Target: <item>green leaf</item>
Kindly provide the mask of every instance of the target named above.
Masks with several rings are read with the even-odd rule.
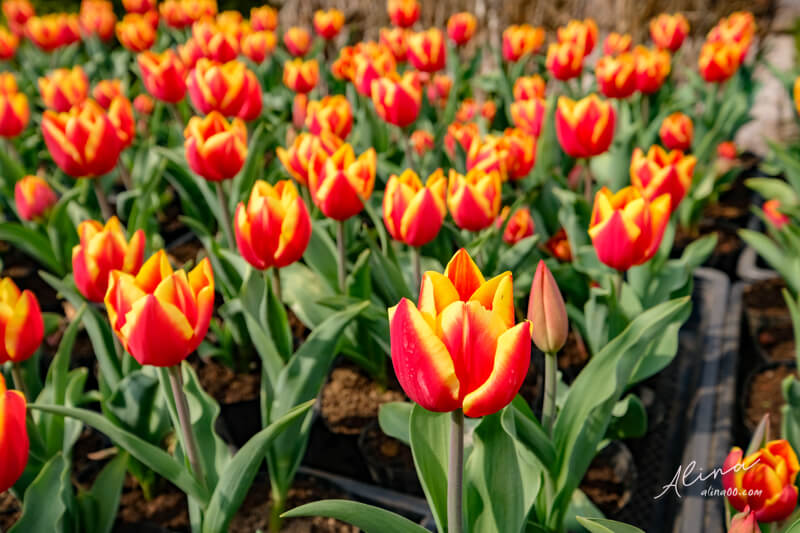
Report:
[[[578,516],[577,518],[578,522],[590,531],[590,533],[644,533],[644,531],[636,527],[617,521],[599,518],[587,518]]]
[[[213,533],[226,531],[230,522],[242,503],[258,471],[258,466],[263,460],[267,448],[278,435],[293,421],[308,411],[315,401],[312,400],[296,407],[251,438],[237,453],[226,466],[212,495],[210,503],[204,513],[205,517],[203,528],[203,533]]]
[[[380,405],[379,414],[378,418],[381,429],[385,434],[402,442],[409,446],[410,442],[410,419],[414,404],[410,402],[391,402]]]
[[[434,413],[426,410],[418,405],[414,405],[410,419],[410,443],[415,465],[419,479],[434,516],[439,531],[447,531],[447,473],[449,453],[449,435],[450,417],[449,413]]]
[[[784,181],[778,179],[768,178],[752,178],[745,180],[745,184],[750,188],[757,192],[765,199],[779,199],[782,204],[792,204],[798,202],[798,193],[788,184]]]
[[[159,448],[145,441],[139,437],[116,426],[102,415],[98,413],[84,409],[52,405],[42,405],[34,403],[27,406],[31,409],[74,418],[79,420],[105,434],[118,445],[147,466],[154,470],[190,496],[206,504],[209,497],[207,490],[197,483],[184,465]]]
[[[289,518],[319,516],[330,517],[354,525],[366,533],[429,533],[427,530],[405,518],[389,511],[357,502],[345,500],[326,500],[309,503],[291,510],[283,514],[282,518]]]
[[[26,227],[18,223],[6,222],[0,224],[0,240],[8,242],[25,253],[44,266],[50,271],[60,276],[64,274],[64,269],[55,256],[51,247],[51,243],[47,238],[37,231]]]
[[[503,429],[517,441],[531,451],[543,468],[548,469],[556,463],[556,452],[550,439],[523,398],[517,394],[510,406],[503,411],[502,422]]]
[[[103,468],[96,479],[90,491],[82,492],[78,495],[77,501],[81,518],[82,530],[100,533],[110,533],[115,523],[123,484],[127,470],[127,465],[129,458],[127,453],[121,452]]]
[[[70,477],[70,464],[61,453],[57,453],[53,458],[48,461],[25,492],[22,515],[18,522],[10,529],[9,533],[22,533],[46,531],[60,532],[69,529],[69,519],[68,514],[72,492]]]
[[[629,394],[622,400],[615,405],[612,411],[613,418],[606,432],[606,437],[610,439],[617,439],[638,438],[642,436],[646,433],[648,420],[646,410],[640,399],[635,394]]]

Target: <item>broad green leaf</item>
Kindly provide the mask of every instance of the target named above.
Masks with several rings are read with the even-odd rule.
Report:
[[[644,533],[644,531],[636,527],[617,521],[599,518],[593,518],[577,517],[578,522],[592,533]]]
[[[53,253],[50,242],[47,238],[37,231],[26,227],[21,224],[9,222],[0,223],[0,240],[8,242],[40,263],[53,273],[60,276],[64,274],[64,270],[62,266],[58,261]]]
[[[70,464],[61,453],[57,453],[45,465],[25,492],[22,515],[18,522],[10,529],[9,533],[46,532],[44,531],[60,532],[69,528],[69,521],[68,512],[71,504],[72,494],[72,487],[70,479]]]
[[[434,516],[439,531],[447,531],[447,475],[449,452],[449,443],[450,413],[431,413],[418,405],[414,405],[410,419],[410,443],[415,465],[419,479]]]
[[[330,517],[354,525],[366,533],[429,533],[427,530],[405,518],[389,511],[357,502],[345,500],[325,500],[310,503],[296,508],[284,513],[281,517],[288,518],[319,516]]]
[[[615,405],[612,411],[612,420],[606,432],[606,437],[613,440],[618,439],[637,438],[641,437],[646,433],[648,420],[646,410],[640,399],[635,394],[629,394]]]
[[[410,419],[414,404],[410,402],[390,402],[381,405],[379,409],[379,423],[381,428],[384,433],[408,445],[410,444],[410,428],[409,430]]]
[[[102,469],[89,491],[82,492],[77,496],[77,501],[81,518],[81,525],[84,530],[99,533],[110,533],[115,523],[121,494],[127,468],[129,457],[127,453],[121,452]]]
[[[504,430],[518,442],[526,447],[535,457],[540,465],[548,470],[556,462],[556,452],[550,439],[523,398],[517,394],[510,406],[502,411],[502,425]]]

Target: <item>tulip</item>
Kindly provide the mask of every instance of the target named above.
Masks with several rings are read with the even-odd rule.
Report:
[[[436,74],[429,80],[427,87],[427,95],[429,102],[433,105],[437,105],[441,107],[445,107],[448,100],[449,94],[452,87],[452,79],[445,74]]]
[[[149,51],[138,54],[137,59],[143,83],[148,92],[156,99],[169,103],[177,103],[183,99],[186,91],[185,74],[185,67],[174,51],[168,49],[159,55]]]
[[[229,10],[218,13],[215,19],[216,23],[223,27],[233,26],[237,26],[242,24],[244,20],[243,14],[239,11],[233,10]]]
[[[615,32],[610,32],[604,41],[603,50],[604,55],[608,55],[613,56],[628,52],[630,52],[632,44],[632,38],[630,34],[622,34]]]
[[[501,181],[505,181],[508,177],[507,171],[508,149],[505,137],[499,136],[488,135],[482,140],[477,140],[471,143],[470,149],[467,153],[466,165],[468,170],[478,169],[483,173],[487,173],[494,172],[500,175]]]
[[[627,53],[623,53],[616,57],[608,56],[601,57],[596,64],[595,71],[600,92],[605,96],[609,98],[614,98],[623,99],[632,95],[636,89],[636,65],[633,54]]]
[[[113,36],[116,19],[112,3],[105,0],[96,0],[88,1],[84,0],[81,4],[79,16],[79,23],[84,33],[88,35],[95,35],[103,41],[107,41]]]
[[[485,100],[481,106],[480,115],[486,120],[487,124],[491,124],[493,120],[497,110],[495,102],[492,100]]]
[[[15,185],[15,201],[18,214],[24,220],[30,221],[41,220],[49,210],[57,201],[56,195],[45,180],[37,176],[28,175],[18,181]]]
[[[250,15],[250,22],[254,30],[259,31],[275,31],[278,25],[278,14],[277,10],[265,4],[264,6],[251,8]]]
[[[531,76],[521,76],[514,82],[513,89],[513,94],[514,100],[528,100],[544,98],[546,88],[546,84],[543,78],[540,75],[536,74]]]
[[[422,97],[420,88],[406,76],[401,79],[397,76],[394,77],[383,77],[373,81],[371,92],[373,103],[379,117],[391,124],[404,128],[415,122],[421,109]]]
[[[341,139],[345,139],[349,134],[351,130],[353,121],[352,112],[350,104],[346,97],[342,95],[325,96],[319,101],[310,101],[306,109],[307,115],[305,123],[311,133],[318,136],[323,130],[327,130],[331,132]]]
[[[598,30],[595,21],[590,18],[588,18],[583,21],[574,20],[570,20],[567,25],[557,29],[558,43],[565,43],[569,42],[578,46],[584,57],[590,54],[594,48],[597,38],[597,34]]]
[[[247,69],[245,73],[245,86],[244,90],[245,96],[244,100],[236,116],[247,122],[257,119],[261,114],[263,108],[262,89],[260,83],[252,70]]]
[[[301,185],[307,185],[310,165],[316,153],[321,152],[320,158],[324,159],[334,153],[343,143],[341,139],[329,130],[322,130],[318,136],[308,133],[300,133],[294,140],[293,144],[287,149],[280,147],[276,148],[276,154],[288,173]]]
[[[105,303],[112,328],[124,347],[140,364],[164,367],[177,365],[199,346],[208,330],[214,303],[214,279],[210,261],[206,257],[188,274],[183,270],[173,271],[163,249],[147,260],[136,275],[116,270],[110,274],[108,291],[105,296]]]
[[[413,247],[420,247],[432,241],[439,232],[447,212],[445,202],[447,181],[440,168],[429,176],[424,187],[419,177],[413,170],[407,169],[400,176],[392,175],[387,183],[383,200],[383,217],[387,230],[394,239]]]
[[[472,121],[475,117],[477,110],[477,104],[472,98],[468,97],[461,102],[461,104],[456,112],[455,119],[457,122],[466,123]]]
[[[454,13],[448,20],[447,25],[447,32],[449,37],[456,45],[461,46],[470,41],[474,34],[477,26],[477,19],[472,13],[466,12]]]
[[[371,56],[364,54],[356,55],[354,58],[353,83],[357,91],[364,96],[371,97],[372,82],[395,71],[395,63],[392,55],[387,49],[383,53],[379,53],[375,56]]]
[[[317,83],[319,76],[318,63],[314,59],[306,61],[297,58],[293,60],[288,60],[284,63],[283,82],[290,89],[298,93],[307,93],[311,91]]]
[[[505,29],[502,35],[502,54],[505,61],[512,62],[517,62],[524,56],[537,53],[544,42],[544,29],[539,27],[534,28],[528,24],[512,25]]]
[[[435,72],[444,69],[446,64],[446,53],[444,39],[442,32],[437,28],[431,28],[425,31],[413,33],[409,35],[407,40],[408,48],[408,57],[412,65],[417,69],[423,72]]]
[[[15,36],[20,37],[24,35],[26,22],[35,15],[35,10],[31,3],[27,0],[4,0],[2,3],[2,10],[10,29]]]
[[[754,514],[757,521],[769,523],[783,520],[790,516],[797,506],[798,490],[794,484],[800,467],[796,454],[787,440],[774,440],[766,443],[764,447],[744,458],[741,448],[733,448],[723,464],[722,482],[729,502],[737,511],[744,511],[747,505]]]
[[[423,156],[427,152],[433,149],[435,145],[433,135],[429,132],[425,130],[416,130],[410,135],[409,142],[412,147],[419,157]]]
[[[183,44],[178,44],[177,49],[178,55],[184,67],[187,72],[194,68],[199,59],[205,57],[204,53],[193,37],[189,37]]]
[[[129,241],[116,216],[112,216],[105,225],[95,220],[87,220],[80,223],[78,227],[80,243],[72,249],[72,266],[76,286],[84,297],[91,302],[102,302],[106,294],[109,283],[109,276],[112,271],[117,270],[134,276],[138,273],[143,261],[145,241],[144,232],[139,228]]]
[[[41,96],[47,108],[60,112],[66,112],[75,105],[80,103],[87,99],[89,86],[88,78],[81,66],[76,66],[71,69],[61,68],[51,71],[47,76],[38,79],[38,85]]]
[[[235,60],[222,64],[205,58],[201,58],[194,69],[190,72],[186,82],[190,98],[194,106],[201,112],[207,114],[214,110],[226,116],[236,116],[243,104],[247,95],[247,91],[251,81],[258,82],[254,79],[248,79],[247,74],[248,70],[242,62]]]
[[[667,149],[687,151],[691,146],[693,138],[693,124],[691,118],[686,114],[679,112],[674,112],[666,117],[662,123],[659,131],[659,135],[662,143]]]
[[[0,339],[0,365],[7,362],[20,363],[26,361],[35,353],[42,341],[44,334],[44,324],[38,301],[35,295],[29,290],[20,291],[11,278],[0,278]],[[0,432],[0,442],[3,436]]]
[[[705,81],[713,83],[720,83],[725,81],[733,75],[740,66],[740,57],[741,49],[738,44],[729,42],[706,42],[701,49],[698,64],[699,70],[701,75]]]
[[[572,256],[570,244],[566,232],[562,226],[544,245],[545,250],[558,260],[561,262],[572,262]]]
[[[478,231],[489,227],[496,218],[500,210],[501,196],[501,175],[497,172],[486,173],[478,169],[471,170],[465,175],[458,174],[455,170],[450,169],[447,197],[448,208],[456,224],[460,228],[472,231]]]
[[[519,100],[512,103],[510,109],[513,123],[517,128],[521,129],[534,137],[538,138],[540,134],[542,125],[546,112],[546,104],[544,99],[539,98],[524,100]]]
[[[156,36],[156,30],[152,25],[148,18],[144,15],[134,13],[130,13],[125,15],[121,21],[116,26],[116,35],[121,44],[127,49],[133,52],[142,52],[151,48],[155,42]]]
[[[122,3],[125,10],[130,13],[138,13],[142,14],[156,10],[156,0],[122,0]]]
[[[327,10],[317,10],[314,15],[313,21],[313,25],[316,33],[326,40],[331,40],[338,35],[345,22],[344,14],[339,10],[331,8]]]
[[[37,47],[46,52],[51,52],[58,48],[80,41],[80,28],[78,15],[56,14],[42,16],[34,16],[28,19],[25,24],[25,36],[34,43]]]
[[[576,158],[585,158],[598,155],[608,150],[613,139],[616,116],[615,112],[611,104],[598,98],[594,93],[580,100],[575,101],[563,96],[559,97],[555,116],[557,137],[562,148],[569,156]]]
[[[549,46],[546,58],[546,65],[548,69],[555,78],[564,81],[580,76],[583,66],[584,55],[582,53],[581,45],[568,41],[563,43],[553,43]]]
[[[195,116],[190,119],[184,132],[185,140],[184,144],[187,162],[193,171],[208,181],[217,182],[232,178],[241,170],[247,155],[247,130],[243,121],[237,118],[229,123],[221,113],[212,110],[205,118]]]
[[[393,25],[402,28],[408,28],[414,24],[418,19],[420,14],[420,6],[416,0],[387,0],[387,11]]]
[[[108,117],[117,132],[118,139],[122,149],[126,148],[132,144],[135,133],[135,120],[133,114],[133,108],[130,101],[124,96],[117,96],[111,103],[108,110]]]
[[[12,72],[0,72],[0,95],[11,95],[19,93],[17,82],[15,76]]]
[[[145,94],[140,94],[134,99],[133,104],[134,109],[139,113],[143,115],[149,115],[153,112],[154,106],[154,101],[149,95]]]
[[[738,158],[738,149],[733,141],[726,141],[721,143],[717,147],[717,154],[721,159],[730,160],[734,160]]]
[[[568,334],[568,319],[564,301],[555,279],[543,260],[540,260],[535,273],[530,292],[527,317],[532,327],[532,339],[535,345],[543,352],[547,354],[555,354],[563,347],[566,342]]]
[[[0,91],[0,137],[7,138],[13,138],[20,134],[26,127],[30,117],[27,97],[24,93],[18,92],[11,94],[5,94]]]
[[[295,93],[292,104],[292,123],[296,130],[300,130],[303,128],[307,118],[307,108],[309,103],[307,94],[299,93]]]
[[[407,40],[409,31],[404,28],[397,27],[391,28],[381,28],[380,33],[380,43],[388,48],[396,62],[400,63],[405,62],[407,58],[408,48]]]
[[[429,411],[446,412],[462,409],[466,416],[479,417],[495,413],[510,403],[521,387],[530,363],[530,326],[526,321],[515,325],[512,273],[508,272],[486,281],[467,252],[461,248],[448,264],[443,275],[435,272],[426,272],[423,278],[418,307],[405,297],[389,311],[391,352],[392,362],[401,387],[412,400]]]
[[[752,13],[746,12],[736,12],[723,19],[714,27],[709,32],[707,36],[707,42],[721,42],[737,45],[739,51],[738,56],[739,63],[743,62],[754,37],[756,29],[756,24]]]
[[[119,139],[117,129],[103,109],[92,100],[88,100],[64,113],[58,113],[48,110],[44,112],[42,119],[42,133],[49,152],[59,168],[68,175],[76,178],[101,176],[111,171],[116,164],[120,153],[123,147]]]
[[[234,227],[237,246],[242,257],[255,268],[264,270],[270,267],[283,268],[300,259],[305,251],[311,236],[311,220],[306,207],[293,183],[289,180],[278,181],[274,186],[265,181],[259,180],[254,184],[247,204],[240,202],[237,208],[234,219]]]
[[[521,208],[516,210],[506,226],[503,236],[503,241],[512,246],[523,239],[532,236],[536,228],[528,208]],[[506,205],[494,223],[498,229],[502,228],[510,212],[510,207]]]
[[[629,186],[613,194],[605,187],[596,193],[588,232],[600,261],[610,267],[622,272],[633,266],[641,264],[652,258],[659,248],[670,213],[670,195],[664,194],[650,202],[642,196],[637,188]]]
[[[476,123],[469,123],[465,124],[454,122],[448,128],[445,137],[445,147],[452,158],[455,154],[455,143],[457,142],[461,146],[465,153],[468,153],[473,142],[479,135],[479,129]]]
[[[92,90],[92,97],[102,108],[107,110],[111,104],[112,100],[118,96],[124,96],[120,80],[102,80],[98,82]]]
[[[505,132],[503,137],[506,154],[505,165],[508,178],[512,180],[518,180],[524,178],[529,174],[535,163],[537,144],[536,137],[535,137],[520,129],[513,129],[509,128]]]
[[[0,493],[3,493],[12,487],[23,474],[28,460],[29,450],[29,441],[26,424],[26,400],[24,395],[21,391],[13,390],[7,390],[4,378],[0,373],[0,462],[4,466],[0,471]]]
[[[166,0],[159,5],[159,10],[163,19],[168,26],[173,28],[180,29],[184,28],[201,19],[207,17],[213,17],[217,12],[217,7],[216,0]]]
[[[652,40],[658,48],[668,50],[673,53],[680,48],[689,32],[689,23],[683,14],[677,13],[672,15],[663,13],[650,21],[649,29]]]
[[[241,48],[242,54],[252,61],[258,64],[262,63],[265,59],[273,53],[277,43],[277,39],[274,33],[269,31],[257,31],[249,34],[244,37],[241,43]]]
[[[205,57],[221,63],[225,63],[235,60],[238,55],[240,48],[239,38],[223,28],[212,20],[205,19],[194,23],[192,27],[192,38]]]
[[[309,50],[311,45],[312,37],[309,31],[303,27],[290,27],[283,36],[283,42],[290,54],[296,57],[303,57]]]
[[[9,60],[15,55],[19,42],[19,38],[14,34],[2,27],[0,27],[0,60]]]
[[[356,158],[351,144],[343,143],[331,156],[326,156],[323,151],[317,150],[309,165],[309,187],[314,203],[318,206],[325,216],[341,222],[359,213],[364,207],[363,202],[369,199],[374,188],[377,156],[375,150],[371,148]]]
[[[771,199],[766,201],[762,205],[762,209],[766,218],[776,229],[780,230],[790,222],[790,218],[779,210],[781,206],[779,199]]]
[[[639,190],[644,198],[651,202],[663,194],[668,194],[670,198],[670,207],[674,211],[678,206],[690,187],[692,181],[694,169],[697,161],[694,156],[685,156],[679,149],[667,152],[659,146],[652,145],[646,155],[638,146],[633,153],[630,168],[631,184]]]
[[[742,512],[737,514],[732,517],[730,526],[728,529],[728,533],[761,533],[761,530],[756,519],[755,513],[751,511],[749,506],[746,506]]]
[[[638,46],[634,49],[633,56],[635,61],[636,79],[636,88],[641,92],[645,94],[650,94],[656,92],[662,85],[664,81],[669,74],[671,69],[671,61],[669,52],[660,49],[650,50],[642,46]]]
[[[794,104],[796,112],[800,115],[800,75],[795,80],[793,87],[793,92],[792,90]]]

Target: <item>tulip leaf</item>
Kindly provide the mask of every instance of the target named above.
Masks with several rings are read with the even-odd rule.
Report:
[[[798,202],[798,193],[788,184],[784,181],[772,178],[751,178],[745,180],[745,184],[766,199],[779,199],[782,204],[792,204]]]
[[[587,518],[579,516],[577,519],[579,523],[592,533],[644,533],[644,531],[636,527],[620,522],[612,520],[600,518]]]
[[[509,406],[502,413],[502,427],[513,439],[526,447],[533,455],[537,461],[538,465],[545,469],[549,469],[556,462],[556,452],[550,439],[524,399],[518,394]]]
[[[647,424],[648,420],[646,410],[640,399],[634,394],[628,394],[626,397],[617,403],[612,411],[613,418],[606,432],[606,438],[614,440],[619,439],[638,438],[644,436],[647,431]]]
[[[284,513],[282,517],[289,518],[319,516],[330,517],[354,525],[365,533],[429,533],[428,530],[399,515],[383,509],[352,501],[344,500],[324,500],[303,505]]]
[[[9,242],[12,245],[28,255],[35,260],[57,275],[64,275],[64,270],[54,254],[49,240],[36,230],[26,227],[21,224],[10,222],[0,223],[0,240]]]
[[[419,479],[434,516],[439,531],[447,531],[447,475],[450,440],[449,436],[450,418],[449,413],[434,413],[426,410],[418,405],[414,405],[410,419],[410,443],[415,465]]]
[[[737,231],[743,241],[755,249],[758,254],[773,268],[782,276],[794,294],[800,293],[800,269],[798,269],[798,257],[787,253],[774,241],[764,234],[745,229],[741,229]]]
[[[286,414],[252,437],[236,454],[226,466],[215,488],[208,506],[205,511],[205,519],[203,525],[203,533],[214,533],[227,530],[230,522],[242,503],[258,471],[258,466],[263,460],[267,448],[273,441],[289,424],[308,411],[315,401],[311,400],[292,409]]]
[[[204,503],[208,502],[208,492],[192,477],[187,468],[161,449],[145,441],[136,435],[116,426],[101,414],[86,409],[34,403],[27,406],[31,409],[64,416],[68,416],[79,420],[105,434],[118,445],[147,466],[168,480],[188,495]]]
[[[379,409],[379,423],[382,430],[385,434],[402,442],[409,446],[410,440],[410,432],[409,428],[411,413],[415,404],[408,402],[389,402],[381,405]]]
[[[312,226],[311,238],[303,256],[305,263],[334,289],[338,288],[337,252],[336,245],[329,235],[325,224],[321,221],[316,221]]]
[[[57,532],[69,530],[68,511],[70,507],[72,498],[72,487],[70,477],[70,464],[61,453],[57,453],[43,467],[24,493],[22,514],[18,522],[10,529],[8,533],[18,533],[52,531]]]
[[[99,533],[110,533],[115,522],[129,458],[127,452],[120,453],[104,467],[97,477],[89,491],[82,491],[77,498],[81,519],[81,524],[84,530]]]

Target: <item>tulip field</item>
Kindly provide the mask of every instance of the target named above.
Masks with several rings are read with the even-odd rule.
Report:
[[[763,135],[764,150],[745,150],[740,141],[769,82],[778,87],[800,126],[800,68],[781,68],[767,56],[771,23],[755,1],[752,13],[731,6],[717,17],[658,1],[643,27],[629,21],[611,25],[594,1],[550,27],[502,11],[500,1],[379,0],[368,14],[361,2],[289,0],[268,5],[207,0],[85,0],[59,3],[1,0],[0,45],[0,533],[312,532],[317,533],[800,533],[800,343],[800,135]]]

